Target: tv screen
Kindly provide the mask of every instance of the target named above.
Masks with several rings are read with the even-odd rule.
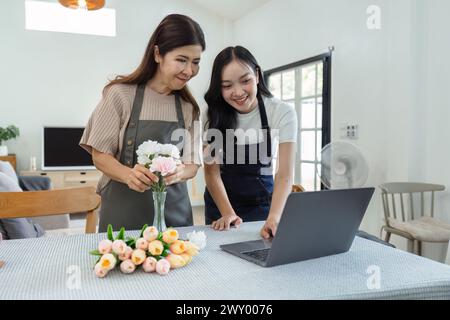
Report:
[[[74,170],[95,169],[91,156],[88,152],[79,146],[79,143],[83,133],[84,129],[83,127],[43,127],[43,149],[42,170]]]

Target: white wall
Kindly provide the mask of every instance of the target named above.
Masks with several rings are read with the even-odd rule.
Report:
[[[1,73],[0,82],[2,97],[0,105],[0,126],[14,124],[20,128],[21,136],[17,139],[6,142],[11,153],[17,153],[19,171],[28,169],[30,156],[36,156],[40,168],[41,129],[43,125],[64,126],[84,126],[93,110],[101,97],[101,92],[108,79],[118,74],[128,74],[136,68],[142,57],[151,33],[163,17],[170,13],[180,13],[189,15],[201,24],[206,37],[207,49],[202,57],[200,74],[190,82],[190,86],[201,107],[205,107],[203,96],[209,81],[212,61],[216,53],[223,47],[224,31],[224,20],[191,2],[180,0],[139,0],[127,1],[111,0],[107,1],[107,7],[116,9],[117,27],[117,36],[112,38],[95,36],[25,30],[24,9],[24,0],[3,0],[0,5],[0,69]]]
[[[424,181],[447,184],[450,177],[448,165],[450,153],[442,143],[450,135],[444,128],[449,119],[449,103],[448,82],[445,77],[450,75],[450,64],[445,56],[450,44],[447,40],[450,24],[446,15],[450,10],[448,1],[398,0],[338,0],[273,0],[233,23],[234,44],[244,45],[255,54],[263,68],[269,69],[307,58],[324,52],[328,46],[334,45],[336,49],[333,55],[332,78],[332,141],[341,139],[340,127],[344,123],[355,123],[360,125],[360,139],[355,141],[369,161],[370,174],[367,186],[377,186],[386,181]],[[379,234],[383,216],[379,189],[377,190],[360,228],[374,234]],[[371,5],[378,5],[381,9],[381,30],[369,30],[366,25],[367,17],[366,9]],[[441,218],[450,222],[449,193],[445,192],[438,200],[442,209]],[[443,254],[444,248],[425,246],[425,253],[436,258]],[[405,247],[404,240],[394,239],[396,246]]]

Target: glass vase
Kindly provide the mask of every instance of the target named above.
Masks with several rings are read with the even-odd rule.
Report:
[[[157,228],[159,232],[160,231],[165,231],[166,229],[165,218],[164,213],[166,196],[167,192],[165,191],[161,192],[155,191],[153,191],[154,211],[154,215],[153,226]]]

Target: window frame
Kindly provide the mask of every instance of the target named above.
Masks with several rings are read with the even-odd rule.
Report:
[[[322,134],[321,148],[322,148],[331,142],[331,99],[332,55],[332,51],[305,59],[268,70],[264,72],[264,79],[267,84],[269,84],[269,78],[272,74],[281,73],[292,69],[295,70],[300,67],[315,63],[322,62],[323,64],[323,73],[322,96],[322,126],[321,130]],[[301,160],[300,158],[296,158],[295,169],[303,163],[315,163],[316,161]],[[302,130],[301,123],[299,123],[297,135],[298,139],[301,139],[301,131],[308,131],[308,129]],[[323,190],[327,188],[320,182],[320,189]],[[315,128],[309,130],[317,130]],[[297,140],[297,144],[301,141]],[[295,183],[299,183],[299,181],[295,181]],[[296,90],[298,87],[296,84]]]

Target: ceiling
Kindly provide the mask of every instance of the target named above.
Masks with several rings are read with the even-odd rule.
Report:
[[[236,20],[255,9],[256,8],[261,6],[270,1],[271,0],[208,0],[190,0],[218,15],[231,20]]]

